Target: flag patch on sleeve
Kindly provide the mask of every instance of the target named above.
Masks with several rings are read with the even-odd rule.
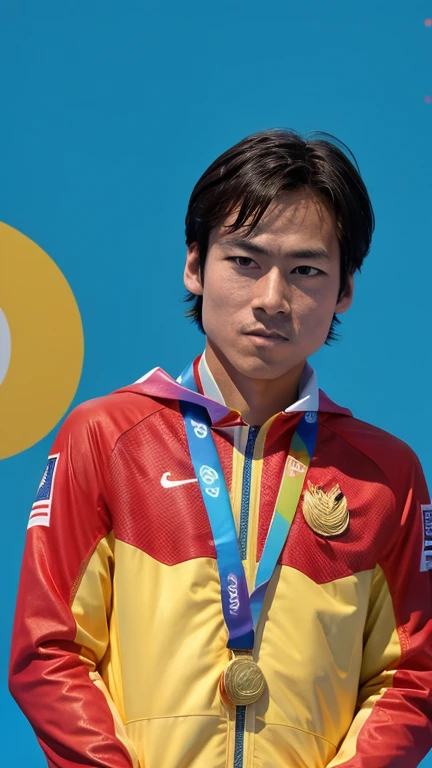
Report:
[[[56,454],[48,457],[48,461],[32,507],[27,528],[38,526],[42,526],[49,527],[51,508],[57,464],[60,454]]]
[[[427,505],[422,505],[421,507],[423,527],[423,544],[420,571],[425,571],[432,570],[432,504]]]

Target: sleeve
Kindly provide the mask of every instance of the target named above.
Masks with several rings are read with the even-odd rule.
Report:
[[[10,692],[32,725],[50,768],[77,768],[84,765],[94,768],[140,768],[134,748],[127,737],[119,710],[114,703],[99,672],[109,645],[109,628],[113,563],[112,526],[106,501],[105,468],[111,450],[97,420],[89,417],[86,404],[75,409],[64,423],[55,442],[30,515],[20,578],[13,633],[9,674]]]
[[[425,527],[431,508],[424,476],[417,458],[410,453],[411,470],[404,487],[400,487],[396,493],[396,504],[400,504],[396,530],[388,532],[388,548],[374,572],[364,633],[364,647],[356,715],[348,732],[329,768],[416,768],[432,746],[432,571],[428,569],[432,564],[427,554],[427,547],[432,544],[425,535]]]

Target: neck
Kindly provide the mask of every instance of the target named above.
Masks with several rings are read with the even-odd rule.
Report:
[[[246,376],[235,369],[223,354],[207,340],[206,347],[206,361],[228,407],[241,413],[243,419],[248,425],[261,426],[272,416],[296,402],[298,398],[299,384],[305,363],[304,361],[279,378],[273,379],[256,379]]]

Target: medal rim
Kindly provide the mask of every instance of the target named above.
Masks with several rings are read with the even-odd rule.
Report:
[[[246,706],[254,703],[260,699],[264,692],[266,685],[264,674],[258,664],[249,656],[245,654],[243,655],[235,656],[227,665],[222,673],[220,681],[220,686],[222,698],[227,700],[231,705],[238,706]],[[245,665],[255,669],[256,678],[259,682],[259,690],[255,693],[242,692],[232,685],[232,679],[235,674],[235,668],[244,666]]]

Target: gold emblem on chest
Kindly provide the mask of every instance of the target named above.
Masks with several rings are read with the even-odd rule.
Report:
[[[340,488],[339,484],[336,484],[328,493],[324,491],[322,487],[308,483],[308,488],[305,492],[303,506],[303,514],[308,524],[314,532],[326,537],[339,535],[347,529],[349,522],[349,512],[346,499]]]

